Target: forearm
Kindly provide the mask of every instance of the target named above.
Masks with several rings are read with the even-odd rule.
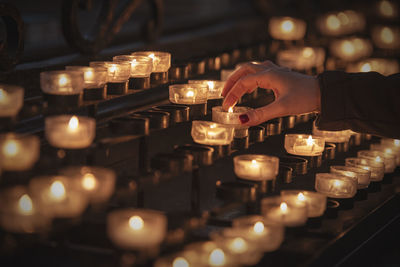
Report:
[[[400,138],[400,74],[398,74],[387,77],[375,72],[365,73],[348,73],[337,71],[328,71],[318,75],[321,97],[321,109],[319,118],[317,124],[321,130],[337,130],[350,129],[357,132],[368,133],[380,136],[396,138]]]

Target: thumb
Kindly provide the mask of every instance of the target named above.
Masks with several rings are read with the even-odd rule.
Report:
[[[281,100],[277,100],[263,107],[251,110],[239,116],[242,125],[249,126],[254,126],[275,118],[284,116],[284,109]]]

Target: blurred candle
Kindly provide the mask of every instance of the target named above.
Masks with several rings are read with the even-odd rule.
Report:
[[[379,2],[378,3],[378,14],[382,16],[383,17],[389,18],[393,18],[397,17],[398,13],[398,9],[397,4],[391,1],[384,0]]]
[[[374,26],[372,29],[372,34],[371,32],[373,42],[378,48],[387,49],[398,49],[400,46],[400,28],[398,27],[386,26]]]
[[[234,129],[232,126],[213,122],[205,121],[196,121],[196,120],[192,122],[191,136],[196,143],[208,145],[227,145],[231,143],[233,139]]]
[[[381,73],[381,74],[386,76],[394,74],[399,72],[399,63],[395,60],[391,59],[377,58],[371,58],[369,59],[363,60],[353,64],[349,64],[346,69],[347,72],[369,72],[373,71]]]
[[[371,171],[356,167],[346,166],[332,165],[334,166],[330,166],[330,172],[336,174],[342,175],[348,177],[357,179],[357,189],[364,189],[368,187],[370,183],[371,175]]]
[[[33,135],[22,135],[11,133],[0,135],[0,164],[2,169],[8,171],[22,171],[31,169],[38,159],[40,152],[40,142],[38,137]]]
[[[274,180],[278,174],[279,168],[279,157],[257,154],[246,154],[244,155],[238,155],[233,158],[234,164],[234,169],[235,173],[239,178],[247,180],[255,181],[259,181]]]
[[[169,98],[170,102],[177,104],[202,104],[207,103],[208,95],[208,86],[201,84],[175,84],[169,86]]]
[[[144,250],[158,247],[164,239],[167,231],[167,221],[166,216],[162,213],[157,211],[144,209],[121,209],[110,212],[107,217],[107,232],[110,239],[115,245],[121,248],[131,250]]]
[[[82,91],[84,87],[84,76],[81,71],[64,70],[60,71],[46,71],[40,73],[40,83],[42,91],[47,94],[54,95],[79,95]]]
[[[370,150],[373,150],[380,151],[386,154],[390,155],[395,156],[396,160],[396,165],[399,166],[400,164],[400,147],[398,148],[393,146],[382,144],[374,143],[370,145]]]
[[[154,267],[194,267],[199,266],[199,260],[195,251],[181,251],[174,254],[161,257],[156,260],[154,264]]]
[[[323,48],[317,47],[296,47],[284,50],[277,51],[277,61],[278,65],[301,71],[308,70],[314,67],[319,67],[323,66],[325,59],[325,52]]]
[[[253,108],[238,106],[231,107],[228,111],[224,111],[221,106],[216,106],[212,108],[212,121],[223,124],[226,124],[231,125],[235,127],[235,132],[234,136],[238,138],[245,137],[248,135],[248,126],[243,126],[240,121],[239,118],[240,115],[247,112]]]
[[[354,61],[370,56],[372,52],[372,45],[369,40],[356,37],[350,37],[331,41],[330,50],[333,55],[343,60],[348,61]]]
[[[386,173],[392,173],[396,167],[396,159],[394,155],[386,154],[380,151],[365,150],[361,150],[357,152],[357,157],[370,159],[376,162],[380,162],[384,163],[385,174]]]
[[[281,190],[281,196],[283,201],[285,201],[287,196],[290,198],[296,197],[298,201],[306,204],[307,210],[307,216],[310,217],[318,217],[322,216],[326,209],[326,196],[320,193],[311,191],[301,190]]]
[[[0,194],[0,224],[3,229],[7,231],[19,233],[31,233],[43,231],[49,229],[51,223],[49,219],[41,214],[41,211],[37,205],[37,201],[30,196],[26,187],[22,186],[17,186],[5,189]]]
[[[331,12],[318,17],[317,20],[317,26],[320,32],[325,35],[336,36],[355,33],[356,32],[361,31],[365,28],[366,22],[364,15],[358,12],[351,10],[346,10],[338,12]]]
[[[317,173],[315,180],[315,188],[317,192],[324,194],[329,197],[334,198],[350,198],[354,197],[357,191],[357,182],[358,184],[357,178],[340,175],[332,173]]]
[[[306,30],[306,25],[305,21],[298,19],[290,17],[271,17],[269,21],[269,32],[271,36],[275,39],[280,40],[300,40],[304,37]]]
[[[228,249],[224,249],[215,242],[211,241],[206,241],[202,242],[198,242],[189,244],[185,246],[184,251],[188,253],[196,252],[198,255],[198,266],[211,266],[215,267],[217,266],[221,267],[234,266],[238,266],[236,259],[233,255],[229,253]]]
[[[0,117],[11,117],[16,116],[22,107],[23,106],[24,96],[24,89],[21,87],[10,85],[4,84],[0,84]]]
[[[38,200],[38,204],[41,211],[48,217],[72,218],[81,215],[87,207],[88,201],[86,195],[82,192],[73,189],[71,180],[63,176],[43,176],[41,177],[36,177],[31,180],[29,184],[29,190],[34,198]]]
[[[345,159],[345,165],[348,166],[360,168],[371,171],[371,177],[370,181],[376,182],[382,180],[384,176],[384,163],[382,162],[378,162],[371,159],[365,158],[357,158],[351,157]]]
[[[149,77],[153,69],[153,59],[150,57],[145,56],[125,55],[118,55],[120,56],[115,56],[113,57],[113,61],[120,62],[128,62],[131,64],[130,77]]]
[[[92,143],[94,139],[95,133],[96,121],[92,118],[80,116],[60,115],[58,116],[53,116],[45,118],[45,132],[46,138],[50,144],[54,147],[70,149],[79,149],[89,147]]]
[[[325,145],[324,138],[316,136],[309,135],[293,134],[285,134],[285,149],[289,154],[305,156],[316,156],[321,155],[324,149]]]
[[[304,225],[307,220],[307,207],[305,203],[297,200],[297,196],[290,197],[286,195],[284,199],[280,196],[276,196],[274,197],[269,197],[261,199],[261,214],[264,215],[265,219],[277,223],[290,227],[294,227]]]
[[[89,198],[89,202],[94,203],[103,203],[109,200],[114,192],[116,175],[113,170],[101,167],[77,166],[68,167],[60,171],[60,174],[70,178],[73,182],[73,185],[76,190],[81,191]]]
[[[76,66],[66,66],[66,70],[77,71],[79,71],[83,73],[84,81],[84,88],[86,89],[103,87],[106,84],[107,80],[107,68],[98,66],[98,67]]]
[[[222,98],[222,95],[221,94],[225,84],[226,83],[222,81],[208,80],[189,80],[188,83],[191,84],[199,84],[206,85],[208,88],[208,93],[207,95],[208,99],[218,99]]]

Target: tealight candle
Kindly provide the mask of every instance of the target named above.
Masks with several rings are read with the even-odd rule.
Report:
[[[192,267],[201,266],[199,262],[198,263],[199,260],[196,252],[194,251],[181,251],[172,255],[168,255],[157,259],[154,264],[154,267]]]
[[[0,84],[0,117],[11,117],[16,116],[22,107],[23,106],[24,94],[24,89],[21,87],[10,85],[4,84]]]
[[[400,28],[398,27],[382,26],[376,26],[372,28],[372,34],[371,32],[373,42],[378,48],[387,49],[398,49],[400,46]]]
[[[79,95],[82,91],[84,87],[84,74],[80,71],[65,70],[61,71],[46,71],[40,73],[40,82],[42,91],[47,94],[54,95]]]
[[[381,140],[381,144],[388,145],[395,147],[399,149],[400,149],[400,139],[394,139],[386,138],[382,138]]]
[[[277,62],[280,66],[284,66],[293,69],[301,71],[310,69],[314,67],[319,67],[323,66],[325,58],[325,53],[324,49],[317,47],[297,47],[278,51],[277,56]]]
[[[300,40],[304,37],[306,30],[306,25],[305,21],[298,19],[290,17],[271,17],[269,21],[269,32],[271,36],[275,39],[280,40]]]
[[[142,89],[150,87],[150,75],[153,70],[153,58],[145,56],[124,55],[121,55],[113,57],[113,61],[117,61],[128,62],[131,64],[131,69],[129,83],[129,88],[134,89]],[[142,81],[142,84],[139,84],[139,81]]]
[[[106,95],[106,90],[105,86],[107,81],[107,68],[103,67],[98,67],[76,66],[66,66],[66,70],[79,71],[83,73],[84,81],[84,100],[95,100],[104,99]]]
[[[367,188],[370,183],[371,175],[371,171],[356,167],[346,166],[332,165],[334,166],[330,166],[330,172],[336,174],[342,175],[348,177],[357,179],[357,189],[363,189]]]
[[[171,65],[171,54],[167,52],[153,51],[141,51],[137,52],[134,52],[130,55],[137,56],[145,56],[153,59],[153,70],[151,71],[158,73],[167,72],[169,69]]]
[[[383,0],[379,2],[378,1],[377,6],[378,14],[386,18],[393,18],[397,17],[398,13],[398,8],[395,2],[384,0]]]
[[[72,185],[76,190],[81,191],[89,198],[89,202],[94,203],[103,203],[108,201],[114,192],[116,175],[113,170],[101,167],[95,167],[83,166],[79,167],[75,166],[73,167],[68,167],[60,171],[60,175],[61,174],[65,176],[71,178]]]
[[[388,154],[386,154],[380,151],[362,150],[357,152],[357,157],[362,158],[366,158],[372,160],[376,162],[380,162],[384,163],[384,167],[385,173],[392,173],[396,167],[396,160],[395,156]]]
[[[375,143],[370,145],[370,150],[373,150],[380,151],[386,154],[390,155],[395,156],[396,160],[396,165],[399,166],[400,164],[400,148],[397,148],[393,146],[382,144],[375,144]]]
[[[166,216],[162,213],[157,211],[144,209],[122,209],[110,212],[107,217],[107,232],[110,239],[115,245],[121,248],[131,250],[142,250],[155,248],[159,246],[165,237],[167,229],[167,221]]]
[[[130,62],[122,61],[115,62],[113,61],[93,61],[88,64],[92,67],[103,67],[107,68],[107,94],[116,95],[120,95],[128,93],[128,80],[130,76],[131,72],[131,66]]]
[[[93,141],[95,137],[95,130],[96,124],[95,119],[81,116],[60,115],[58,116],[53,116],[45,118],[45,132],[46,138],[50,144],[54,147],[69,149],[79,149],[89,147]]]
[[[345,159],[345,165],[347,166],[356,167],[371,171],[371,177],[370,181],[376,182],[382,180],[384,176],[384,164],[383,162],[379,162],[366,158],[355,158],[351,157]]]
[[[369,40],[355,37],[351,37],[332,41],[330,48],[331,53],[335,56],[343,60],[348,61],[354,61],[370,56],[372,52],[372,45]]]
[[[286,195],[284,199],[280,196],[276,196],[274,197],[269,197],[261,199],[261,214],[264,215],[265,219],[277,223],[284,225],[288,227],[295,227],[300,226],[305,224],[307,220],[307,207],[306,203],[298,201],[296,196],[290,197]]]
[[[191,84],[202,84],[208,86],[208,99],[218,99],[222,98],[222,95],[221,94],[224,87],[225,83],[224,81],[206,80],[189,80],[188,83]]]
[[[246,154],[233,157],[234,165],[234,169],[235,173],[239,178],[247,180],[255,181],[259,181],[274,180],[278,174],[279,170],[279,157],[257,154]]]
[[[31,169],[34,164],[38,160],[40,152],[40,142],[38,137],[33,135],[25,135],[27,136],[11,133],[0,135],[0,160],[2,169],[8,171],[22,171],[26,170]]]
[[[357,191],[357,178],[350,177],[331,173],[317,173],[315,180],[315,187],[316,191],[326,195],[332,198],[339,198],[341,199],[354,197]]]
[[[234,132],[234,128],[232,126],[206,121],[196,121],[192,121],[191,135],[195,143],[209,145],[227,145],[231,143],[233,139]]]
[[[349,64],[346,69],[347,72],[368,72],[375,71],[380,73],[383,75],[387,76],[399,72],[399,63],[395,60],[380,58],[371,58],[369,59],[363,60],[354,64]]]
[[[21,233],[32,233],[42,231],[48,229],[51,223],[49,219],[41,214],[41,210],[37,205],[37,201],[30,196],[27,189],[23,186],[18,186],[5,189],[0,193],[0,226],[7,231]]]
[[[229,251],[220,246],[215,242],[211,241],[206,241],[202,242],[198,242],[187,245],[183,250],[187,253],[191,253],[196,252],[198,257],[197,261],[199,265],[195,266],[208,266],[217,267],[238,266],[238,262],[236,261],[236,257],[229,253]]]
[[[294,155],[307,156],[315,156],[322,155],[325,146],[325,142],[324,138],[316,136],[309,135],[293,134],[285,134],[285,142],[284,146],[287,153]]]
[[[346,130],[339,131],[335,131],[319,130],[316,126],[315,121],[313,124],[313,128],[312,130],[313,136],[317,136],[322,137],[324,138],[325,142],[332,143],[341,143],[348,142],[351,136],[350,132]]]
[[[66,218],[71,218],[76,217],[82,214],[88,205],[88,201],[86,196],[83,192],[74,190],[70,179],[63,176],[43,176],[41,177],[36,177],[31,180],[29,184],[29,192],[31,192],[32,197],[38,200],[38,207],[46,216],[51,218],[55,217]]]
[[[169,98],[170,102],[177,104],[200,104],[207,103],[208,91],[208,87],[202,84],[175,84],[169,86]]]
[[[337,12],[332,12],[325,14],[321,16],[317,19],[317,26],[320,32],[325,35],[336,36],[354,33],[354,32],[361,31],[365,28],[366,22],[365,17],[361,13],[350,10],[343,11]]]
[[[293,196],[297,198],[297,201],[305,203],[307,208],[307,216],[311,218],[319,217],[322,216],[326,209],[326,206],[327,200],[326,196],[320,193],[311,191],[299,190],[282,190],[281,192],[281,196],[283,201],[286,201],[286,196],[289,196],[291,199]]]
[[[233,219],[232,224],[232,228],[228,228],[229,235],[235,235],[242,238],[246,239],[250,243],[256,244],[259,249],[264,252],[269,252],[274,251],[278,249],[282,243],[284,239],[284,225],[275,223],[265,220],[265,218],[259,215],[247,215],[249,216],[244,216]]]
[[[217,122],[223,124],[233,125],[235,128],[235,137],[239,138],[242,137],[246,137],[248,134],[248,128],[250,127],[244,126],[242,126],[239,117],[242,114],[247,112],[252,109],[248,107],[238,106],[231,107],[228,111],[224,111],[221,106],[216,106],[212,108],[212,121]]]

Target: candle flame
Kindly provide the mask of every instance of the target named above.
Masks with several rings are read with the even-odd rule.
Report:
[[[23,194],[25,195],[22,195],[18,202],[18,209],[21,214],[26,215],[32,215],[33,213],[33,204],[31,199],[27,194]]]
[[[94,74],[92,70],[89,70],[84,73],[84,77],[85,81],[92,81],[93,79]]]
[[[69,81],[68,77],[65,75],[60,75],[59,78],[58,83],[60,87],[63,87],[67,85]]]
[[[334,186],[337,187],[341,187],[343,184],[344,183],[340,180],[335,180],[334,182]]]
[[[228,113],[233,113],[233,107],[231,107],[228,109]]]
[[[188,267],[190,266],[186,259],[182,257],[178,257],[173,260],[172,267]]]
[[[312,56],[313,56],[314,53],[312,48],[308,47],[306,48],[304,48],[302,54],[304,55],[302,56],[308,58]]]
[[[117,66],[114,64],[112,64],[108,69],[111,74],[115,74],[116,70],[117,70]]]
[[[287,213],[287,211],[288,207],[286,202],[282,202],[280,205],[280,209],[282,213]]]
[[[400,146],[400,140],[399,139],[395,139],[394,142],[395,147],[396,146]]]
[[[225,255],[223,251],[221,249],[217,248],[218,249],[214,249],[210,254],[209,259],[209,264],[212,266],[221,266],[225,264],[226,262]]]
[[[341,48],[342,52],[347,55],[353,55],[355,51],[355,47],[354,47],[353,43],[347,40],[342,43]]]
[[[370,63],[364,63],[361,67],[361,72],[370,72],[372,69]]]
[[[0,88],[0,103],[6,103],[8,99],[7,93],[4,89]]]
[[[383,162],[382,158],[379,156],[378,155],[375,159],[376,162]]]
[[[392,4],[388,1],[384,0],[385,1],[381,1],[379,6],[379,10],[381,14],[387,17],[392,17],[394,14],[394,12]]]
[[[301,192],[300,192],[297,197],[299,199],[297,200],[304,201],[305,201],[305,197],[303,193]]]
[[[308,146],[312,146],[314,143],[314,139],[313,141],[311,134],[306,141],[307,145]]]
[[[211,128],[213,129],[216,128],[216,124],[211,124],[210,127]]]
[[[251,161],[251,166],[254,168],[258,168],[259,166],[258,162],[254,159]]]
[[[65,199],[66,197],[65,187],[61,181],[56,180],[56,181],[53,182],[50,187],[50,196],[53,200],[60,201]]]
[[[147,56],[151,58],[154,60],[155,59],[155,55],[156,54],[152,53]]]
[[[129,219],[129,225],[131,229],[136,230],[140,230],[144,227],[144,223],[143,219],[139,216],[135,216],[137,215],[133,216]]]
[[[17,155],[19,151],[19,144],[14,140],[7,140],[3,147],[3,154],[9,157],[12,157]]]
[[[76,116],[72,116],[70,120],[69,119],[68,128],[71,131],[75,131],[77,130],[79,125],[79,121],[77,117]]]
[[[86,190],[90,191],[94,189],[96,187],[97,183],[96,179],[94,175],[90,173],[87,173],[83,176],[82,181],[82,187]]]
[[[215,83],[212,81],[207,81],[207,83],[209,90],[213,90],[215,86]]]
[[[248,248],[248,246],[246,242],[243,238],[239,237],[236,237],[229,245],[230,250],[236,253],[241,253],[245,252]]]
[[[254,232],[258,234],[260,234],[264,232],[265,227],[263,223],[264,222],[259,221],[255,223],[253,229]]]
[[[390,148],[386,148],[385,151],[385,153],[389,154],[393,154],[393,150]]]
[[[394,35],[392,30],[388,27],[384,27],[381,32],[381,38],[383,42],[389,44],[393,43],[394,39]]]
[[[341,25],[340,21],[336,15],[329,15],[327,18],[326,23],[329,29],[333,30],[337,30],[339,29]]]
[[[294,25],[292,21],[290,20],[284,20],[281,24],[281,30],[285,33],[289,33],[293,31],[294,29]]]
[[[186,93],[186,97],[190,98],[194,97],[194,92],[191,90],[190,90]]]

